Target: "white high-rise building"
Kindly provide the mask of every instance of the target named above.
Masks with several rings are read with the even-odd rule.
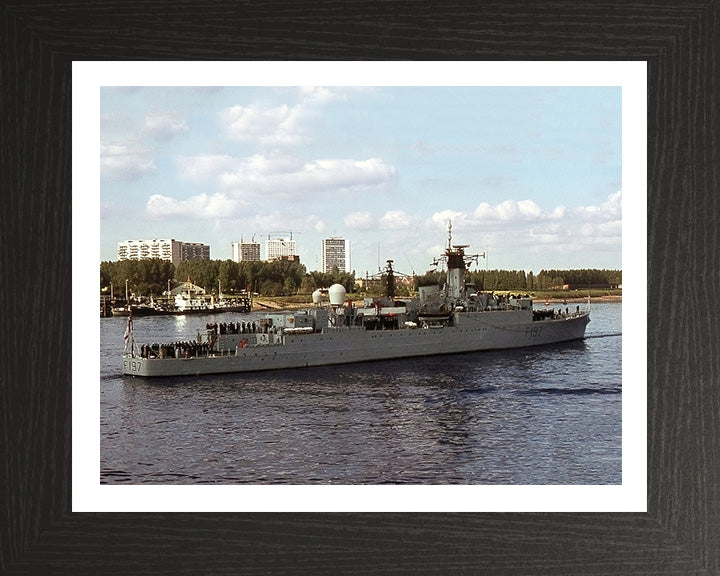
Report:
[[[283,238],[272,238],[269,234],[266,244],[266,258],[268,261],[286,258],[291,258],[295,256],[295,241],[290,237],[289,239]]]
[[[186,243],[170,239],[154,239],[150,240],[129,240],[117,243],[117,260],[133,260],[157,258],[170,261],[175,265],[182,261],[197,259],[210,259],[210,246],[199,243]]]
[[[322,272],[327,273],[332,271],[333,267],[337,267],[340,272],[350,272],[350,241],[347,239],[336,237],[322,239],[321,263],[322,261]]]
[[[254,261],[258,261],[261,259],[260,250],[260,244],[254,241],[254,239],[250,242],[244,242],[241,237],[241,242],[231,242],[232,256],[232,260],[235,262]]]

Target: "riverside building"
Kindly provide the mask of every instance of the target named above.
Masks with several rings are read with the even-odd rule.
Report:
[[[275,238],[269,234],[266,243],[266,257],[267,261],[278,260],[297,260],[295,250],[296,250],[295,243],[291,236],[287,239],[283,237]]]
[[[337,266],[339,272],[349,272],[350,268],[350,241],[347,239],[336,237],[322,239],[321,257],[322,267],[322,273],[327,273],[332,271],[333,267]]]
[[[254,241],[254,237],[251,242],[244,242],[241,237],[240,242],[231,242],[232,255],[232,259],[234,262],[257,261],[261,260],[260,248],[260,244]]]
[[[189,243],[178,241],[174,239],[154,239],[150,240],[129,240],[117,243],[117,260],[133,260],[157,258],[169,261],[176,265],[182,261],[202,259],[210,259],[210,246],[200,243]]]

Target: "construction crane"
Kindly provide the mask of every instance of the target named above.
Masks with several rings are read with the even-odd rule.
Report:
[[[270,232],[268,235],[268,240],[270,240],[272,236],[280,236],[280,238],[276,238],[276,239],[283,240],[287,239],[292,240],[293,238],[292,236],[293,234],[291,230],[289,231],[280,231]]]

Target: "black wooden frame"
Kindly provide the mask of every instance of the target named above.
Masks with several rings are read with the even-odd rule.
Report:
[[[107,574],[368,573],[447,574],[720,574],[720,351],[714,287],[720,285],[717,251],[720,184],[719,102],[720,78],[720,13],[718,0],[679,2],[648,1],[446,2],[321,1],[288,3],[217,0],[212,2],[113,0],[83,4],[67,0],[46,3],[6,0],[0,7],[0,242],[0,296],[3,333],[0,361],[0,569],[3,574]],[[508,514],[92,514],[71,512],[71,322],[71,64],[73,60],[338,60],[647,60],[648,66],[648,513]]]

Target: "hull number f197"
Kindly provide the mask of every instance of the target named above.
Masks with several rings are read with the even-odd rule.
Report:
[[[123,367],[125,372],[129,371],[134,372],[140,372],[141,366],[141,362],[138,360],[131,360],[133,359],[127,360],[123,360]]]
[[[532,339],[536,337],[540,334],[540,327],[536,326],[534,326],[526,328],[526,339]]]

